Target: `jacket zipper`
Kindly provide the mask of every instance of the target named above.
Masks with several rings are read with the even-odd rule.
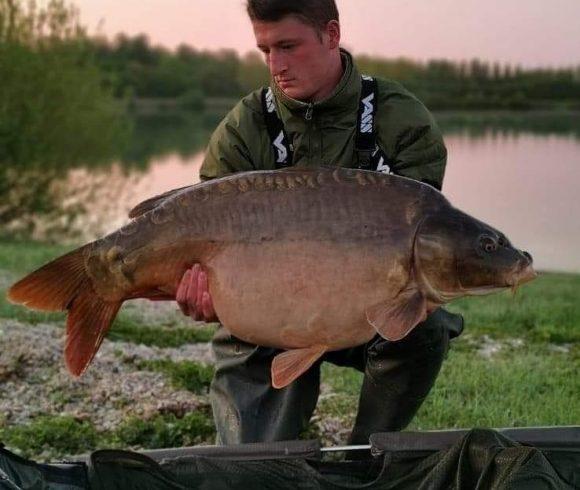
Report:
[[[306,120],[310,121],[312,119],[313,111],[313,103],[309,103],[306,110],[305,116],[305,120]]]

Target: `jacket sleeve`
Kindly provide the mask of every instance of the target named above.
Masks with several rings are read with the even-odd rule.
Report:
[[[394,172],[399,175],[425,182],[441,190],[443,181],[447,157],[447,152],[442,135],[433,117],[424,105],[399,85],[397,90],[390,90],[379,108],[379,117],[377,125],[379,145],[383,148],[386,153]],[[380,116],[382,110],[384,117]]]
[[[232,173],[255,170],[252,154],[251,145],[252,134],[257,131],[256,126],[256,115],[247,106],[246,102],[242,99],[220,123],[211,136],[206,152],[205,157],[200,169],[200,177],[202,181],[225,176]]]

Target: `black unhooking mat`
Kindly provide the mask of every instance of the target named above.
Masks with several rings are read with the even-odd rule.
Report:
[[[150,451],[147,455],[127,451],[107,450],[96,451],[83,461],[59,464],[39,464],[20,458],[5,449],[0,449],[0,489],[105,490],[246,489],[382,489],[386,490],[487,489],[531,490],[540,489],[580,489],[580,427],[566,428],[494,430],[449,431],[416,433],[410,432],[376,434],[371,437],[371,452],[345,453],[352,459],[334,462],[323,459],[318,441],[300,441],[221,447],[216,446]]]

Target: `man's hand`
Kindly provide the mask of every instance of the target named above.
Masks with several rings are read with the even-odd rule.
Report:
[[[208,288],[208,282],[207,273],[201,269],[200,264],[195,264],[192,268],[187,270],[184,274],[178,287],[176,294],[176,300],[184,315],[189,316],[198,321],[212,322],[218,320],[213,307],[213,303]]]

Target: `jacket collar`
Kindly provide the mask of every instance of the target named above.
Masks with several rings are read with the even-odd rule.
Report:
[[[309,103],[297,100],[287,96],[273,80],[271,80],[271,85],[277,100],[281,119],[285,122],[290,116],[299,116],[304,119],[309,109],[316,118],[321,115],[335,117],[345,113],[352,113],[357,111],[360,94],[361,85],[359,72],[354,64],[351,54],[345,50],[341,48],[341,57],[343,62],[344,70],[343,76],[334,90],[327,98],[313,103]]]

